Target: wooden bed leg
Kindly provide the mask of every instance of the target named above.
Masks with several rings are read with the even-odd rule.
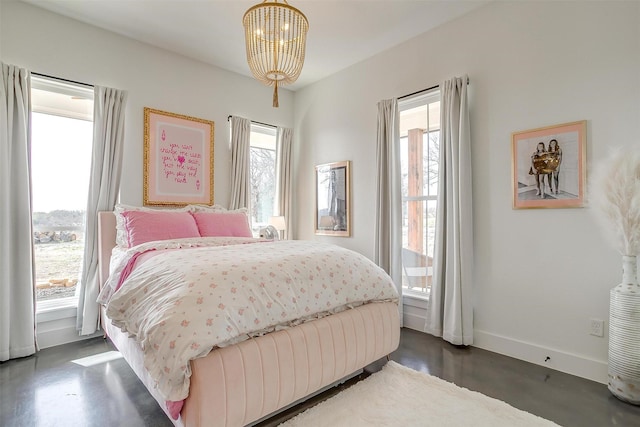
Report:
[[[387,362],[391,360],[390,355],[391,354],[387,354],[386,356]]]

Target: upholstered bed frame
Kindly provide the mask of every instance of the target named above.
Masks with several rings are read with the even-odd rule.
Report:
[[[173,424],[188,426],[239,426],[251,424],[298,402],[350,376],[369,364],[389,354],[398,347],[400,331],[397,304],[388,302],[368,304],[290,328],[241,342],[235,345],[214,350],[204,357],[192,361],[192,373],[189,396],[186,400],[180,416]],[[112,325],[102,311],[102,324],[106,333],[166,413],[165,403],[152,386],[153,382],[142,364],[142,353],[137,343]],[[111,252],[115,246],[116,222],[113,212],[99,212],[99,277],[101,286],[108,277]]]

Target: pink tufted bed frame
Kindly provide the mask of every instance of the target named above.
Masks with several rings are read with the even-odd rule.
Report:
[[[327,317],[242,342],[232,346],[213,350],[208,356],[191,361],[192,373],[189,396],[186,400],[179,419],[172,421],[179,426],[239,426],[250,425],[299,402],[359,372],[362,368],[394,351],[398,347],[400,331],[397,304],[389,302],[368,304]],[[152,381],[142,364],[142,352],[136,342],[111,324],[102,311],[102,328],[166,413],[165,403],[151,386]],[[111,252],[115,246],[116,222],[113,212],[99,212],[99,277],[101,286],[108,277]]]

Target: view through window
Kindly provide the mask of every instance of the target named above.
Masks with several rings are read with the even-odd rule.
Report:
[[[257,237],[259,229],[269,224],[269,219],[273,216],[276,185],[276,128],[253,123],[252,122],[250,136],[250,159],[251,191],[251,214],[252,230]]]
[[[77,285],[81,272],[84,249],[84,226],[91,161],[93,130],[93,88],[32,76],[31,167],[33,223],[35,255],[36,289],[38,309],[65,302],[77,303]]]
[[[402,245],[403,289],[406,294],[425,295],[429,293],[431,287],[438,185],[438,169],[440,141],[440,91],[436,90],[399,102],[402,184]]]

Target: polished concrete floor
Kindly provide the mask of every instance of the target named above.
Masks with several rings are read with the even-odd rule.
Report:
[[[42,350],[36,356],[0,363],[0,427],[22,426],[107,427],[115,426],[136,427],[140,426],[159,427],[172,425],[123,359],[116,359],[87,366],[80,365],[71,361],[115,350],[110,343],[100,338],[93,339]],[[458,348],[431,336],[403,328],[399,349],[392,354],[392,359],[406,366],[435,375],[464,387],[504,401],[513,406],[551,420],[565,427],[640,426],[640,408],[619,401],[609,393],[605,385],[600,384],[476,348]],[[260,426],[273,426],[312,404],[308,403],[264,422]],[[319,397],[315,401],[336,393],[330,391]],[[416,404],[428,404],[413,395]]]

